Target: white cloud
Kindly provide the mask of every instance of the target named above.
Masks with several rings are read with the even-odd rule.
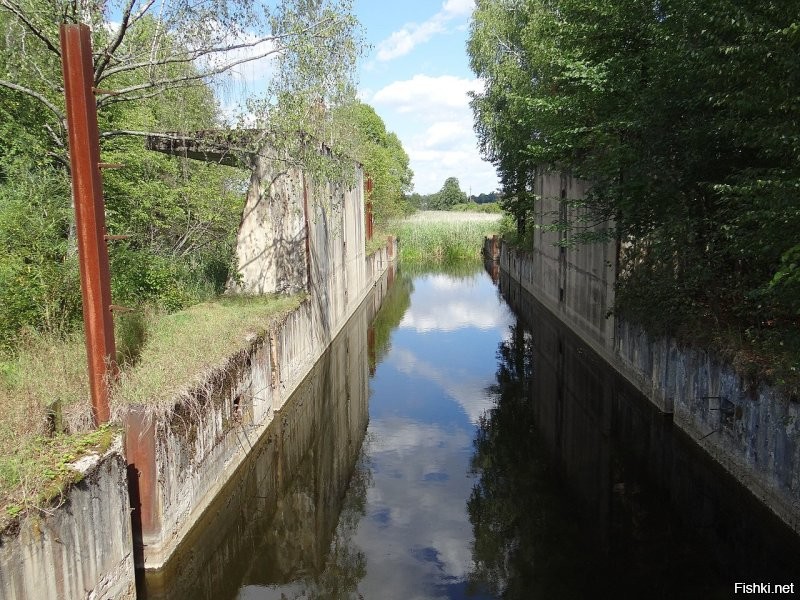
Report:
[[[415,24],[408,24],[398,31],[392,33],[389,37],[378,44],[377,60],[381,61],[388,61],[407,54],[417,45],[425,42],[435,34],[445,31],[444,26],[440,21],[431,19],[419,25]]]
[[[450,374],[430,363],[419,359],[413,352],[400,348],[394,348],[389,360],[399,372],[436,383],[450,398],[459,404],[467,415],[471,422],[476,423],[481,415],[492,405],[493,400],[486,392],[486,387],[489,382],[482,377],[471,377],[469,373],[461,372]],[[400,444],[395,440],[394,445]]]
[[[475,3],[474,0],[446,0],[441,11],[454,17],[461,16],[467,16],[471,15],[475,7]]]
[[[481,159],[477,150],[477,141],[473,129],[473,118],[469,103],[469,92],[483,91],[484,82],[477,78],[465,78],[448,75],[435,77],[419,74],[410,79],[392,82],[372,95],[371,102],[378,106],[393,110],[400,114],[412,116],[425,128],[422,133],[412,137],[402,139],[404,147],[408,153],[415,176],[414,181],[416,191],[423,193],[438,191],[447,177],[454,176],[458,178],[464,191],[478,193],[493,191],[497,181],[494,167]]]
[[[472,130],[465,127],[464,122],[454,121],[442,121],[435,123],[429,127],[422,142],[426,148],[435,149],[439,148],[448,149],[454,144],[458,144],[471,141],[472,135]]]
[[[408,80],[395,81],[376,92],[372,98],[373,103],[393,108],[402,113],[414,113],[425,116],[427,120],[438,120],[458,116],[460,122],[464,123],[467,116],[468,120],[465,124],[471,129],[472,121],[468,92],[483,91],[483,80],[462,78],[450,75],[435,77],[422,74],[418,74]],[[453,109],[459,110],[454,114]]]
[[[446,0],[441,9],[429,19],[420,24],[414,23],[408,23],[399,30],[394,32],[387,38],[379,43],[377,57],[378,61],[388,61],[408,54],[414,47],[427,41],[436,34],[446,32],[448,22],[454,19],[471,15],[474,8],[474,0]]]
[[[498,314],[495,306],[478,307],[468,301],[424,307],[418,310],[414,308],[408,310],[403,317],[399,325],[400,328],[413,329],[417,332],[443,331],[448,332],[468,327],[484,330],[501,327],[504,323],[504,315]]]

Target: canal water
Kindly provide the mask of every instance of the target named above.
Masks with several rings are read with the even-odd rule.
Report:
[[[399,274],[376,317],[366,302],[259,441],[241,432],[242,443],[254,447],[250,457],[163,573],[148,576],[141,591],[148,598],[278,599],[313,598],[419,599],[506,598],[733,598],[736,583],[794,584],[800,594],[800,542],[644,399],[511,280],[494,280],[478,265],[451,270]]]

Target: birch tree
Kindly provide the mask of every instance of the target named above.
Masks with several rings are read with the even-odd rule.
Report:
[[[265,90],[250,90],[245,106],[249,112],[247,123],[276,126],[277,106],[285,104],[283,123],[291,113],[296,124],[319,103],[334,104],[353,89],[350,81],[359,47],[356,25],[349,0],[281,0],[274,6],[255,0],[208,0],[132,0],[101,2],[78,1],[0,0],[0,29],[4,54],[0,61],[0,86],[4,103],[32,101],[44,112],[41,125],[51,147],[48,152],[63,161],[66,135],[58,30],[60,23],[85,23],[91,27],[94,51],[94,85],[98,92],[97,106],[101,117],[116,105],[161,97],[167,91],[222,84],[243,65],[269,60],[275,75]],[[120,128],[104,131],[102,136],[143,135],[148,132]]]

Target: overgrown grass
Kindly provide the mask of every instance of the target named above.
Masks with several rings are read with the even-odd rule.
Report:
[[[479,258],[484,238],[497,232],[499,227],[500,215],[479,213],[439,211],[423,211],[393,224],[391,228],[393,233],[399,237],[400,243],[399,250],[400,258],[403,263],[450,263]]]
[[[366,251],[367,257],[386,246],[387,237],[392,233],[382,225],[376,225],[373,231],[373,236],[371,240],[366,241]]]
[[[86,357],[82,333],[59,339],[31,333],[23,342],[15,355],[0,359],[0,509],[0,531],[20,514],[33,509],[45,510],[58,502],[61,491],[81,475],[67,465],[90,450],[104,451],[118,430],[112,426],[93,431],[86,368]],[[301,303],[303,295],[289,297],[227,297],[196,305],[179,313],[165,314],[151,310],[127,316],[117,322],[118,353],[120,362],[120,379],[112,398],[112,410],[116,415],[128,403],[149,403],[168,408],[175,397],[199,384],[210,370],[223,364],[228,357],[247,345],[248,339],[267,330]]]
[[[117,404],[168,402],[202,382],[203,375],[246,345],[249,337],[263,333],[301,303],[303,295],[289,297],[228,297],[194,306],[184,311],[158,317],[153,326],[149,328],[138,362],[132,367],[122,372],[119,386],[113,397]]]

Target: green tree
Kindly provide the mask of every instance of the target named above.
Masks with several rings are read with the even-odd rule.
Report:
[[[341,107],[334,118],[338,120],[337,144],[341,146],[343,152],[359,161],[363,166],[366,175],[373,179],[373,210],[377,222],[383,223],[406,212],[410,209],[404,195],[411,190],[413,173],[409,166],[409,158],[396,134],[387,131],[384,122],[371,106],[360,102],[355,102]]]
[[[800,179],[800,65],[795,59],[800,41],[800,14],[796,3],[787,1],[730,3],[723,0],[620,1],[534,0],[510,3],[499,0],[478,0],[468,45],[472,68],[486,81],[485,91],[472,97],[475,123],[482,151],[497,166],[503,186],[503,204],[523,230],[535,198],[531,183],[538,170],[564,170],[594,183],[580,214],[594,222],[614,222],[611,233],[621,240],[623,248],[618,306],[644,320],[658,314],[662,327],[673,328],[694,318],[710,322],[744,323],[760,329],[766,320],[796,320],[797,306],[788,301],[797,269],[794,234],[800,226],[797,191]],[[573,239],[581,241],[581,222],[574,222]]]
[[[314,123],[310,134],[320,140],[332,126],[328,112],[313,120],[308,117],[321,103],[335,105],[352,97],[351,75],[360,44],[348,0],[310,2],[287,0],[268,6],[257,2],[155,5],[147,0],[126,0],[119,10],[120,24],[107,24],[104,4],[50,4],[35,0],[0,0],[0,177],[0,239],[8,240],[9,253],[0,259],[0,295],[3,299],[0,346],[11,346],[18,332],[27,327],[64,331],[79,322],[80,311],[74,252],[70,252],[71,211],[58,28],[60,21],[90,23],[95,51],[95,86],[117,92],[97,97],[103,161],[123,163],[126,168],[103,173],[109,232],[132,235],[130,239],[110,246],[114,302],[131,305],[155,303],[170,309],[179,308],[221,289],[232,265],[235,236],[240,219],[246,174],[236,169],[155,154],[145,150],[141,138],[151,132],[207,130],[225,125],[214,90],[234,67],[269,55],[281,74],[259,98],[251,94],[247,103],[251,120],[274,131],[284,155],[308,165],[317,174],[330,167],[307,137],[295,135],[302,123]]]
[[[435,194],[430,203],[430,207],[439,210],[448,210],[458,204],[466,202],[468,198],[466,193],[461,190],[459,182],[456,177],[448,177],[445,181],[440,191]]]

